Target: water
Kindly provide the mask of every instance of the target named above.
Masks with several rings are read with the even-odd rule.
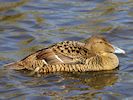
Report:
[[[55,100],[93,100],[122,100],[120,99],[133,100],[133,36],[133,0],[5,0],[0,0],[0,64],[1,68],[0,73],[0,100],[8,100],[6,99],[14,100],[34,100],[38,99]],[[29,54],[35,51],[57,42],[67,40],[83,40],[93,34],[98,34],[96,33],[100,33],[104,35],[114,44],[120,47],[126,51],[126,55],[118,55],[120,62],[120,68],[112,71],[98,72],[72,73],[52,73],[41,76],[31,76],[28,72],[6,71],[2,69],[2,65],[15,61],[19,60],[23,58]]]

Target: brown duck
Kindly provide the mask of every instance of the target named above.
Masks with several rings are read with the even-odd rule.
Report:
[[[48,47],[43,49],[36,52],[17,62],[6,65],[6,69],[7,68],[18,70],[25,69],[34,71],[40,73],[44,73],[62,71],[72,72],[75,71],[82,71],[80,72],[87,71],[94,71],[111,70],[117,67],[119,63],[119,61],[115,53],[125,53],[125,51],[121,49],[116,47],[111,44],[102,36],[93,36],[89,38],[84,42],[84,43],[76,41],[68,41],[60,42]]]

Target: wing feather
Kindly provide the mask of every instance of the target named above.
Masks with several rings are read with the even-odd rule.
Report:
[[[63,41],[65,42],[58,43],[48,48],[44,49],[41,51],[36,55],[37,59],[42,60],[44,60],[47,64],[51,64],[66,63],[73,63],[77,64],[78,63],[82,63],[82,59],[83,60],[87,58],[89,58],[95,55],[95,54],[90,51],[84,47],[84,44],[76,41]]]

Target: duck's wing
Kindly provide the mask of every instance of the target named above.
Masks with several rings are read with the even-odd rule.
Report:
[[[63,41],[65,42],[58,43],[50,47],[39,52],[36,57],[38,58],[36,59],[43,60],[47,65],[50,64],[66,63],[76,63],[74,64],[81,63],[79,64],[83,63],[82,60],[86,58],[88,58],[94,56],[94,53],[93,53],[87,49],[85,48],[84,47],[84,43],[79,42],[75,41]]]
[[[47,48],[45,48],[34,53],[17,62],[6,65],[4,66],[7,68],[19,70],[22,69],[34,70],[38,67],[41,67],[49,65],[62,64],[85,64],[85,60],[90,58],[91,57],[95,56],[95,54],[88,50],[89,49],[84,48],[84,43],[79,42],[75,41],[67,41],[59,43],[58,43]]]

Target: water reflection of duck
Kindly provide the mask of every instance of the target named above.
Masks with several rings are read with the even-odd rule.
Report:
[[[117,81],[118,80],[117,69],[116,70],[104,71],[95,72],[83,73],[79,73],[75,72],[71,73],[67,74],[69,73],[62,73],[63,76],[66,80],[71,79],[75,80],[79,80],[79,82],[76,82],[75,85],[77,84],[78,85],[80,81],[80,85],[81,83],[88,86],[92,89],[97,89],[99,90],[104,88],[110,86],[114,85]]]
[[[23,69],[32,70],[36,72],[43,73],[51,72],[64,71],[70,72],[77,71],[96,71],[107,70],[111,70],[117,67],[119,63],[119,61],[117,57],[114,53],[125,53],[124,51],[114,46],[107,41],[103,36],[99,36],[95,35],[87,39],[84,43],[76,41],[66,41],[58,43],[38,51],[28,56],[20,61],[10,64],[6,65],[7,68],[16,69],[14,70],[19,70]]]
[[[118,79],[118,75],[114,73],[108,72],[106,73],[95,73],[91,74],[95,76],[93,77],[92,75],[92,77],[88,79],[84,79],[84,82],[92,88],[96,89],[100,90],[98,89],[102,89],[108,86],[112,86],[113,85],[117,82]]]

